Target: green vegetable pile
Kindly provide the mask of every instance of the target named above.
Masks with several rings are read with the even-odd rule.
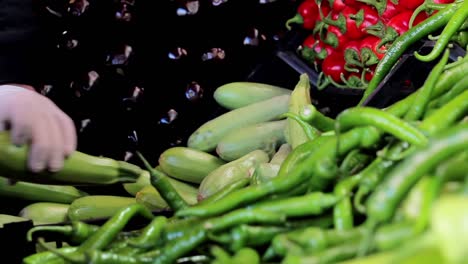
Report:
[[[345,261],[352,263],[463,263],[466,251],[463,240],[468,209],[467,167],[468,155],[468,92],[464,81],[468,63],[465,58],[447,65],[450,51],[446,50],[427,78],[425,84],[414,93],[386,108],[352,107],[342,112],[334,119],[324,116],[311,104],[308,75],[303,74],[291,93],[273,94],[242,104],[239,100],[230,111],[200,126],[191,136],[186,147],[171,148],[164,152],[155,168],[138,152],[147,170],[136,183],[125,183],[127,190],[134,193],[147,192],[158,198],[152,204],[172,209],[172,217],[151,214],[149,203],[139,202],[120,206],[103,225],[97,226],[78,219],[72,220],[69,225],[38,226],[30,230],[29,239],[58,232],[65,236],[68,246],[59,249],[50,247],[39,237],[39,244],[48,250],[25,257],[24,263],[234,263],[333,263]],[[231,83],[219,88],[216,94],[219,102],[235,101],[234,88],[247,84]],[[148,219],[145,228],[129,231],[127,224],[137,213]],[[174,181],[188,185],[200,183],[196,197],[188,195]],[[256,90],[238,89],[241,98],[254,98],[247,94]],[[238,143],[225,148],[219,146],[230,140]],[[283,131],[283,139],[272,142],[279,134],[276,130]]]
[[[127,163],[76,152],[66,161],[64,169],[57,173],[29,174],[25,167],[26,148],[11,145],[5,132],[0,136],[0,174],[7,178],[15,179],[30,200],[41,200],[39,214],[33,206],[24,209],[24,215],[43,223],[61,222],[61,225],[37,225],[28,232],[28,240],[36,240],[45,251],[24,257],[24,263],[268,263],[296,264],[301,263],[465,263],[468,213],[468,92],[467,87],[468,57],[449,63],[449,51],[443,33],[427,59],[439,59],[423,84],[416,92],[383,109],[361,106],[348,108],[333,119],[322,114],[312,103],[309,77],[303,73],[293,90],[257,83],[230,83],[217,88],[214,99],[229,111],[201,125],[188,139],[187,146],[170,148],[161,154],[157,164],[151,164],[137,151],[145,169]],[[76,189],[81,184],[108,184],[121,182],[131,197],[95,196],[83,193]],[[467,2],[454,2],[454,21],[467,18]],[[63,235],[66,246],[56,249],[45,242],[53,232]],[[43,219],[55,201],[66,206],[55,208],[61,218]],[[129,224],[137,214],[147,221],[143,228],[134,228]],[[56,185],[50,189],[55,198],[49,200],[41,181]],[[4,184],[2,192],[14,197],[13,185]],[[170,208],[171,216],[164,216],[151,211]],[[88,222],[96,218],[108,218],[102,225]],[[448,22],[447,30],[459,24]]]

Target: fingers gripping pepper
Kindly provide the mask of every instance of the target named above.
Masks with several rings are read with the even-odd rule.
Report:
[[[36,174],[29,171],[26,166],[27,154],[27,146],[18,147],[12,144],[9,133],[5,132],[0,132],[0,155],[3,159],[0,159],[0,174],[4,177],[30,182],[45,183],[65,185],[84,185],[88,184],[105,185],[120,182],[130,182],[135,181],[143,171],[139,167],[132,164],[107,158],[92,156],[76,151],[69,156],[65,161],[63,169],[55,173],[51,173],[46,171]]]

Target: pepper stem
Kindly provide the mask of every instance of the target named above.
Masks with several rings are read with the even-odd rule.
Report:
[[[27,233],[27,238],[28,242],[31,242],[32,241],[33,233],[38,232],[36,231],[41,231],[58,232],[65,235],[70,235],[73,231],[73,227],[68,225],[69,226],[37,226],[30,229]]]
[[[380,21],[375,24],[371,26],[370,26],[365,29],[368,34],[381,38],[384,37],[385,33],[385,30],[386,26],[382,23],[384,22]]]
[[[328,77],[327,79],[322,71],[319,74],[317,82],[317,88],[318,90],[322,90],[327,87],[330,83],[330,81]]]
[[[379,60],[376,54],[370,49],[365,47],[361,49],[361,59],[364,65],[367,66],[371,66],[376,64],[380,61]]]
[[[300,14],[296,14],[295,16],[291,18],[286,21],[285,26],[288,29],[286,30],[290,30],[292,29],[291,24],[303,24],[304,22],[303,18]]]
[[[364,20],[364,10],[362,9],[360,9],[359,12],[353,15],[349,15],[349,17],[353,20],[355,20],[357,28],[358,27],[360,27]]]
[[[330,25],[338,27],[343,34],[345,34],[347,29],[346,26],[346,20],[345,16],[341,13],[340,13],[337,20],[334,20],[327,17],[323,18],[323,21],[328,25]]]
[[[313,45],[313,48],[305,47],[301,50],[301,54],[302,58],[303,58],[307,61],[311,63],[314,62],[317,56],[317,54],[314,49],[314,48],[318,43]]]
[[[39,245],[48,251],[49,251],[62,258],[68,262],[78,264],[88,263],[87,262],[86,256],[82,255],[84,254],[78,255],[79,254],[69,255],[61,252],[56,248],[52,247],[46,244],[44,238],[39,238],[38,241]]]
[[[360,57],[357,50],[351,49],[347,48],[344,53],[345,65],[345,69],[348,68],[347,70],[351,72],[359,72],[359,70],[355,68],[350,67],[352,66],[363,67],[363,65],[360,59]],[[354,70],[349,70],[349,69],[353,69]]]
[[[399,37],[399,35],[397,31],[393,28],[392,27],[388,27],[385,31],[385,33],[377,47],[378,48],[377,51],[383,53],[385,53],[380,50],[380,48],[383,46],[394,41],[395,39]]]
[[[326,38],[323,40],[324,42],[325,43],[332,46],[333,48],[337,48],[339,44],[338,38],[336,34],[332,32],[328,32]]]
[[[378,12],[378,13],[380,16],[385,12],[387,5],[387,0],[356,0],[358,1],[372,6],[375,7]],[[395,0],[392,0],[393,4],[394,3],[393,1]]]

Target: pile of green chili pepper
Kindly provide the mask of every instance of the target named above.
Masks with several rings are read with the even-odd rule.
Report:
[[[100,226],[75,221],[69,226],[34,227],[29,234],[29,238],[47,237],[48,233],[62,233],[70,246],[53,249],[40,238],[37,242],[48,250],[25,257],[24,263],[239,263],[329,263],[365,259],[376,254],[384,254],[387,259],[377,258],[376,263],[392,263],[388,256],[408,256],[406,243],[412,243],[414,252],[418,252],[416,245],[424,246],[431,229],[431,213],[434,204],[448,193],[464,195],[468,182],[466,166],[468,159],[468,124],[466,120],[468,111],[468,85],[463,85],[468,67],[468,59],[448,63],[449,51],[445,50],[423,85],[416,92],[384,109],[357,106],[345,110],[334,119],[325,118],[319,114],[311,114],[314,107],[309,105],[292,120],[302,120],[302,128],[313,127],[317,135],[292,150],[281,164],[278,175],[265,182],[250,184],[243,183],[239,188],[225,188],[212,200],[189,206],[158,171],[152,168],[143,156],[139,154],[151,176],[151,182],[174,212],[172,217],[152,215],[142,204],[133,204],[122,209]],[[137,213],[148,219],[144,227],[133,231],[129,222]],[[444,259],[444,246],[440,258]]]
[[[138,154],[150,175],[150,183],[160,194],[172,211],[172,216],[153,215],[146,207],[138,203],[124,207],[100,226],[75,221],[67,226],[34,227],[28,234],[28,239],[35,239],[47,250],[23,258],[25,263],[33,264],[46,263],[155,263],[159,264],[180,263],[337,263],[411,263],[406,261],[420,261],[426,263],[459,263],[463,245],[458,245],[457,251],[443,243],[445,232],[456,234],[466,216],[459,212],[453,215],[438,202],[447,200],[448,195],[465,197],[468,192],[468,86],[466,74],[468,70],[468,57],[449,63],[450,48],[447,44],[462,27],[468,16],[468,2],[458,1],[442,7],[427,21],[428,25],[419,24],[397,39],[378,66],[369,87],[376,87],[408,45],[432,32],[444,28],[429,55],[416,55],[420,60],[438,60],[421,87],[412,94],[383,109],[359,106],[346,109],[334,119],[324,116],[311,105],[305,105],[301,110],[284,114],[303,129],[306,141],[296,146],[279,163],[278,173],[258,181],[238,180],[222,188],[210,198],[196,204],[187,203],[162,172],[151,167],[142,155]],[[44,242],[49,233],[61,233],[69,246],[54,248]],[[137,213],[148,221],[144,226],[135,230],[130,223]],[[436,256],[429,260],[422,257],[429,247]],[[438,211],[449,212],[444,216],[436,215]]]

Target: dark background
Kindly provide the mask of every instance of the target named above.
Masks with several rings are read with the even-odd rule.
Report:
[[[240,1],[231,0],[214,7],[211,1],[200,0],[198,13],[192,15],[178,16],[176,10],[185,5],[184,1],[160,1],[136,0],[130,10],[133,18],[129,21],[120,21],[114,17],[117,10],[121,10],[122,1],[116,0],[89,1],[88,10],[73,13],[73,4],[50,1],[48,7],[63,14],[61,18],[43,9],[41,16],[44,22],[44,40],[50,48],[44,65],[48,72],[48,84],[53,86],[48,95],[76,121],[77,129],[81,129],[81,120],[90,119],[90,123],[79,134],[79,150],[94,155],[101,155],[123,160],[126,152],[133,149],[137,137],[138,147],[153,165],[157,163],[157,158],[162,151],[172,146],[186,144],[187,137],[202,123],[224,111],[212,99],[213,91],[221,85],[229,82],[246,80],[253,72],[271,59],[277,43],[285,35],[284,22],[295,13],[295,1],[283,0],[265,4],[250,0]],[[133,48],[133,52],[125,65],[113,65],[105,61],[107,57],[120,52],[119,48],[126,44]],[[225,51],[225,59],[202,61],[201,56],[213,48],[219,48]],[[292,87],[297,80],[282,76],[272,76],[261,81]],[[257,45],[243,45],[244,38],[252,34],[255,29],[266,38]],[[202,91],[195,99],[187,99],[186,92],[191,82],[197,82]],[[95,85],[86,90],[87,73],[93,69],[100,75]],[[178,47],[184,48],[188,55],[176,61],[167,55]],[[134,102],[129,99],[135,86],[142,87],[144,91]],[[178,113],[176,119],[168,124],[168,112],[171,108]],[[72,40],[78,40],[78,45],[74,48],[65,47]],[[138,163],[133,158],[128,161]]]

